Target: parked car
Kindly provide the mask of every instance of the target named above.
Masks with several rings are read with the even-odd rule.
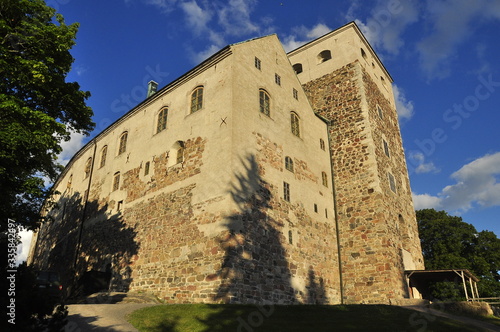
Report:
[[[36,285],[37,289],[43,293],[45,293],[49,296],[54,297],[61,298],[63,293],[63,286],[60,281],[59,273],[51,271],[37,271]]]

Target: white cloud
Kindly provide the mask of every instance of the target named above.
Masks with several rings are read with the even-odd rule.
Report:
[[[413,116],[414,112],[414,108],[413,101],[411,101],[407,100],[403,89],[399,88],[396,84],[393,84],[393,89],[398,117],[401,120],[408,120]]]
[[[471,209],[477,204],[484,207],[500,206],[500,183],[497,176],[500,175],[500,152],[486,155],[475,160],[465,165],[451,175],[451,178],[455,180],[455,184],[446,186],[436,197],[428,194],[413,194],[414,203],[416,209],[429,208],[440,208],[453,213],[462,213]]]
[[[62,151],[59,155],[57,162],[65,166],[78,150],[79,150],[83,147],[85,135],[77,133],[71,133],[69,141],[64,141],[61,143]]]
[[[385,51],[396,56],[404,45],[404,40],[402,36],[408,26],[418,21],[419,13],[418,2],[414,0],[400,0],[394,1],[378,0],[369,16],[364,22],[357,17],[356,13],[360,5],[355,1],[348,10],[346,17],[349,20],[354,20],[370,43],[374,48]]]
[[[259,27],[252,21],[251,16],[254,7],[258,2],[255,0],[230,0],[228,4],[222,5],[218,11],[219,22],[226,34],[238,36],[255,33],[259,31]]]
[[[500,175],[500,152],[483,156],[464,166],[450,176],[458,182],[453,185],[446,186],[441,192],[443,206],[448,210],[464,212],[472,208],[474,203],[476,203],[484,207],[500,206],[500,183],[496,176]]]
[[[27,260],[31,244],[31,240],[33,235],[32,231],[23,230],[19,232],[19,235],[21,242],[18,247],[17,254],[16,264],[18,265]]]
[[[295,27],[293,30],[293,34],[285,37],[283,42],[283,46],[286,52],[293,50],[305,44],[310,41],[320,37],[332,30],[329,27],[321,23],[319,23],[309,29],[304,26]]]
[[[433,162],[426,162],[424,154],[421,152],[415,152],[413,151],[408,154],[409,160],[409,166],[413,167],[415,172],[418,174],[427,173],[438,173],[440,170],[435,166]]]
[[[207,30],[207,23],[211,20],[212,14],[209,9],[203,9],[194,1],[190,1],[188,2],[184,2],[179,5],[185,14],[188,26],[190,26],[195,34],[198,35]]]
[[[427,194],[417,194],[412,192],[413,201],[414,203],[414,207],[416,210],[425,209],[440,209],[441,207],[441,198]]]
[[[428,1],[426,12],[427,19],[432,28],[428,36],[418,43],[417,48],[420,55],[420,65],[429,79],[447,77],[450,73],[450,61],[453,57],[458,46],[467,40],[475,27],[479,26],[478,22],[480,22],[485,19],[500,19],[500,6],[498,0],[444,0],[442,1]]]

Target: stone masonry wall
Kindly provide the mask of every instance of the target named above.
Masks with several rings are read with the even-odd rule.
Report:
[[[368,75],[364,75],[362,67],[356,61],[316,80],[307,83],[304,87],[316,112],[326,118],[333,121],[330,131],[330,141],[341,245],[342,275],[344,286],[344,299],[346,303],[389,303],[392,298],[401,298],[406,296],[406,286],[403,274],[403,264],[401,252],[403,240],[396,226],[399,214],[409,215],[408,209],[412,209],[411,199],[394,196],[389,187],[387,177],[387,166],[382,161],[380,146],[382,142],[377,136],[385,123],[379,123],[380,128],[374,127],[374,118],[373,104],[379,102],[383,108],[389,104],[369,81]],[[406,171],[401,160],[402,150],[399,135],[399,129],[393,126],[386,129],[391,151],[399,152],[398,161],[391,164],[390,170],[401,180]],[[409,216],[404,223],[411,226],[407,228],[411,233],[415,228]],[[415,232],[412,240],[419,242]],[[409,195],[409,186],[407,191],[400,195]],[[398,119],[390,118],[392,122]]]

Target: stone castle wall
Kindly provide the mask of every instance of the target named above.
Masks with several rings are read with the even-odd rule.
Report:
[[[379,91],[357,61],[304,85],[314,109],[320,115],[332,121],[330,128],[330,138],[341,246],[342,268],[342,276],[344,285],[344,300],[348,303],[387,303],[393,298],[401,298],[407,296],[402,255],[401,249],[410,250],[422,267],[419,243],[411,201],[411,193],[408,191],[406,169],[395,111]],[[396,178],[397,193],[391,192],[387,174],[389,170]],[[393,159],[386,157],[382,139],[382,135],[387,139]],[[386,110],[383,119],[378,118],[377,104]]]

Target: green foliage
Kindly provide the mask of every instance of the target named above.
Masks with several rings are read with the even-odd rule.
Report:
[[[20,224],[31,229],[36,228],[39,220],[38,213],[42,203],[49,193],[44,185],[43,176],[52,180],[57,177],[60,167],[56,162],[56,157],[61,151],[60,143],[64,140],[69,140],[71,131],[88,134],[95,126],[91,120],[92,110],[84,103],[91,93],[82,91],[77,82],[66,82],[66,77],[72,65],[73,58],[69,51],[73,45],[79,24],[66,25],[62,16],[58,14],[42,0],[0,0],[0,186],[2,190],[2,199],[0,203],[0,217],[2,221],[0,231],[4,231],[7,218],[13,219]]]
[[[494,233],[489,231],[478,232],[474,226],[463,221],[461,217],[451,216],[444,211],[437,211],[433,209],[423,209],[416,212],[423,254],[425,261],[426,269],[468,269],[480,279],[478,286],[480,297],[500,297],[500,241]],[[462,296],[460,292],[462,287],[447,283],[435,283],[433,296],[440,299],[456,299]]]

